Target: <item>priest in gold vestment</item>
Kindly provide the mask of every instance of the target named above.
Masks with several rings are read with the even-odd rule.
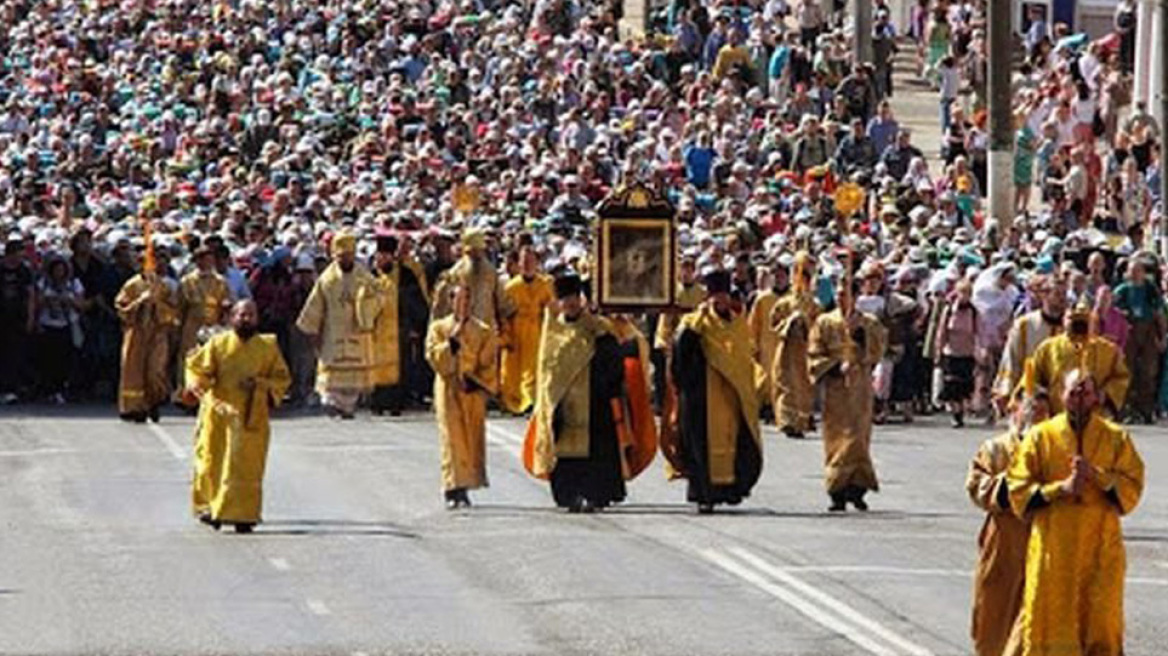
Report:
[[[470,313],[470,290],[459,285],[446,286],[443,293],[451,294],[452,314],[431,322],[426,339],[426,357],[435,373],[433,397],[440,437],[442,481],[448,510],[471,505],[469,490],[485,487],[489,484],[486,470],[486,414],[488,397],[497,394],[498,380],[497,358],[498,340],[492,328]]]
[[[167,260],[163,252],[159,251],[156,265],[153,261],[143,272],[130,278],[116,296],[115,306],[123,328],[118,404],[120,417],[124,420],[144,423],[148,417],[153,421],[159,421],[159,408],[169,400],[171,385],[170,365],[171,339],[178,322],[177,285],[165,275]]]
[[[186,378],[192,396],[199,399],[199,407],[192,500],[194,513],[200,520],[218,529],[223,524],[233,525],[237,532],[249,532],[261,520],[263,480],[270,437],[270,409],[279,404],[292,380],[274,335],[257,335],[258,315],[254,302],[245,299],[234,306],[231,313],[232,330],[219,333],[194,351],[186,360]]]
[[[472,228],[464,232],[462,240],[463,255],[449,270],[443,272],[436,283],[431,316],[431,320],[445,317],[451,313],[449,288],[456,285],[466,287],[470,293],[471,315],[490,326],[497,334],[506,321],[514,315],[515,309],[507,295],[497,269],[487,256],[486,235],[480,230]]]
[[[1100,412],[1100,397],[1093,375],[1081,369],[1071,369],[1062,384],[1064,412],[1032,428],[1019,447],[1007,475],[1011,506],[1017,515],[1031,520],[1022,607],[1011,645],[1022,656],[1122,656],[1124,652],[1124,591],[1126,560],[1120,519],[1136,508],[1144,488],[1144,465],[1128,432],[1104,418]]]
[[[524,467],[536,478],[549,480],[555,504],[572,512],[593,512],[625,499],[625,482],[640,474],[651,462],[656,452],[656,431],[640,352],[645,343],[632,332],[624,333],[624,342],[611,322],[587,310],[581,279],[576,273],[566,273],[555,279],[556,310],[546,314],[539,353],[536,401],[526,434],[523,453]]]
[[[1100,391],[1102,408],[1110,416],[1114,417],[1123,409],[1131,377],[1127,367],[1124,353],[1109,339],[1091,334],[1091,308],[1081,303],[1068,312],[1065,321],[1065,332],[1048,338],[1041,343],[1031,357],[1032,365],[1026,367],[1024,376],[1034,376],[1033,384],[1050,390],[1053,415],[1064,411],[1062,403],[1062,385],[1067,373],[1076,368],[1084,367],[1092,376],[1096,389]]]
[[[352,420],[358,399],[371,388],[370,370],[373,362],[373,326],[371,319],[377,314],[372,310],[379,302],[373,279],[367,269],[356,261],[356,239],[352,234],[342,233],[334,237],[331,245],[334,261],[324,270],[312,289],[297,321],[297,328],[319,343],[317,386],[327,413]]]
[[[774,360],[774,355],[779,342],[778,336],[771,321],[771,315],[776,304],[787,291],[788,277],[786,269],[780,265],[769,270],[760,266],[759,277],[761,283],[769,283],[766,288],[760,288],[751,304],[747,319],[752,342],[755,361],[765,370],[769,372]],[[772,400],[768,399],[765,405],[770,405]]]
[[[808,369],[808,339],[819,314],[820,309],[811,292],[811,284],[815,277],[814,260],[808,252],[801,252],[796,255],[790,291],[776,302],[769,318],[778,341],[773,360],[766,365],[770,370],[776,423],[787,437],[798,439],[813,428],[815,388]]]
[[[766,373],[753,359],[749,331],[745,319],[734,312],[730,294],[730,273],[718,269],[706,275],[704,280],[708,298],[694,311],[681,318],[672,356],[672,377],[677,390],[677,473],[688,480],[687,500],[696,504],[700,513],[709,514],[717,504],[738,504],[750,494],[762,471],[763,455],[759,419],[760,404],[767,391]]]
[[[370,368],[370,384],[372,388],[371,406],[374,414],[382,414],[388,410],[393,416],[401,415],[401,397],[396,393],[401,377],[402,356],[401,351],[399,305],[399,277],[394,275],[397,270],[393,260],[398,246],[396,238],[388,235],[377,237],[377,250],[374,257],[373,276],[372,284],[367,288],[374,298],[374,303],[357,303],[358,323],[363,326],[372,325],[372,344]]]
[[[520,274],[508,281],[504,288],[504,294],[516,312],[504,325],[503,337],[501,402],[506,410],[514,414],[523,414],[531,408],[535,400],[537,358],[545,310],[555,301],[552,278],[539,272],[535,251],[529,246],[524,246],[519,253]]]
[[[810,336],[809,367],[813,379],[822,382],[824,400],[822,430],[825,455],[825,484],[832,501],[829,511],[844,512],[850,501],[857,510],[865,511],[868,507],[864,497],[868,491],[878,491],[878,482],[870,454],[870,449],[874,401],[872,371],[883,356],[885,348],[884,328],[877,319],[855,308],[858,280],[840,285],[837,295],[837,308],[817,319]]]
[[[1014,514],[1011,507],[1006,475],[1025,434],[1033,426],[1049,418],[1049,402],[1046,390],[1036,389],[1032,392],[1016,394],[1012,409],[1011,424],[1007,433],[984,441],[971,462],[966,482],[966,490],[974,504],[987,514],[978,538],[978,561],[974,578],[971,636],[977,656],[1003,656],[1022,603],[1025,577],[1026,555],[1030,531],[1029,521]]]
[[[215,269],[214,253],[204,245],[194,252],[192,257],[197,268],[183,277],[180,283],[179,299],[181,322],[178,356],[180,363],[197,347],[201,330],[225,323],[229,315],[230,294],[226,281]],[[185,367],[178,366],[178,390],[181,394],[184,386],[183,377]]]

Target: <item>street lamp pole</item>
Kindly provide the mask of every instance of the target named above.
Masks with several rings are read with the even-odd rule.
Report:
[[[1012,0],[989,0],[988,9],[988,109],[989,129],[988,182],[989,218],[997,219],[1003,236],[1010,230],[1014,216],[1013,153],[1014,141],[1014,131],[1012,109],[1012,91],[1013,47],[1011,31],[1011,16]]]
[[[873,24],[873,0],[855,0],[853,7],[854,19],[854,40],[853,61],[855,65],[862,63],[871,63],[873,59],[872,36]]]
[[[1160,58],[1159,74],[1160,72],[1159,96],[1160,110],[1158,119],[1160,124],[1159,134],[1161,147],[1159,164],[1160,186],[1160,255],[1168,259],[1168,128],[1168,76],[1168,25],[1168,0],[1161,0],[1156,15],[1154,36],[1157,52],[1152,52],[1151,56]]]

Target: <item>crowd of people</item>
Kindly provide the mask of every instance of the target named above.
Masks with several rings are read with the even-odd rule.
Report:
[[[1160,197],[1162,127],[1131,94],[1135,11],[1129,0],[1119,3],[1114,33],[1095,40],[1031,12],[1024,23],[1014,87],[1013,217],[988,215],[985,2],[919,0],[902,26],[885,0],[873,7],[872,61],[854,62],[845,3],[814,0],[670,0],[647,34],[622,35],[622,2],[596,0],[44,1],[1,2],[0,73],[0,392],[3,403],[114,400],[126,421],[157,421],[163,406],[202,407],[195,508],[206,522],[250,526],[258,517],[259,494],[240,500],[224,492],[210,464],[228,456],[263,465],[269,402],[314,405],[343,420],[366,404],[379,414],[433,406],[440,419],[446,504],[462,508],[486,478],[481,433],[489,405],[532,417],[524,457],[532,474],[550,479],[557,504],[585,513],[615,502],[659,447],[702,511],[745,499],[762,469],[759,419],[773,420],[790,438],[824,432],[831,510],[866,509],[865,493],[879,487],[867,449],[873,425],[946,409],[959,428],[970,415],[1027,426],[1038,414],[1011,412],[1043,394],[1052,408],[1151,424],[1168,410],[1164,199]],[[590,310],[593,232],[601,199],[637,184],[676,208],[679,311],[600,317]],[[898,53],[916,51],[916,83],[938,96],[940,157],[921,151],[893,109]],[[1033,483],[1043,454],[1029,453],[998,499],[973,480],[974,498],[1023,511],[1081,494],[1095,474],[1080,461],[1057,490]],[[1139,490],[1110,486],[1094,502],[1116,493],[1121,511],[1130,511]],[[1093,428],[1095,441],[1129,448],[1111,423]],[[235,431],[250,435],[251,455],[222,450]],[[1005,476],[991,449],[986,476]]]
[[[845,17],[840,4],[672,1],[648,37],[620,39],[621,3],[542,0],[533,3],[195,2],[178,0],[156,3],[8,3],[0,144],[0,190],[5,238],[0,320],[3,402],[108,399],[114,394],[123,326],[116,295],[141,266],[147,231],[175,296],[170,361],[175,374],[199,327],[225,322],[225,299],[257,298],[263,330],[276,333],[295,374],[293,399],[312,401],[313,346],[293,324],[328,256],[329,237],[346,228],[360,237],[359,260],[371,262],[378,234],[392,233],[397,251],[385,258],[411,265],[416,292],[401,318],[412,364],[420,364],[430,291],[456,258],[458,234],[470,227],[484,228],[493,263],[505,277],[517,273],[520,245],[531,244],[537,269],[573,266],[586,273],[595,206],[613,187],[637,180],[668,196],[678,209],[679,243],[698,268],[725,267],[744,309],[789,278],[795,250],[807,248],[827,277],[840,275],[842,248],[864,262],[862,307],[890,328],[890,346],[877,372],[878,420],[948,405],[959,424],[968,410],[989,415],[992,383],[1013,313],[1034,300],[1026,288],[1045,274],[1067,279],[1069,304],[1087,291],[1113,336],[1122,335],[1140,387],[1168,402],[1160,374],[1164,340],[1162,290],[1149,298],[1093,293],[1125,282],[1127,262],[1142,258],[1160,284],[1159,127],[1140,103],[1130,104],[1130,4],[1121,4],[1114,35],[1094,41],[1034,14],[1024,33],[1025,60],[1016,75],[1016,216],[1009,227],[985,213],[986,167],[984,3],[921,1],[899,30],[886,3],[875,6],[874,61],[853,66]],[[923,154],[893,113],[893,57],[916,42],[920,76],[939,90],[943,136],[940,163]],[[838,191],[853,184],[866,193],[858,210],[837,211]],[[410,399],[429,397],[430,374],[410,365]],[[219,272],[227,285],[181,284],[190,271]],[[1131,416],[1149,422],[1165,405],[1142,400]],[[1088,261],[1090,252],[1105,253],[1101,272]],[[940,319],[950,298],[968,300]]]

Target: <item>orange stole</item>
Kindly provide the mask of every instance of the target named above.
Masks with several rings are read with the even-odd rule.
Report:
[[[612,399],[614,420],[622,459],[622,474],[626,480],[632,480],[649,466],[655,456],[657,448],[657,431],[640,357],[625,357],[624,362],[624,398]],[[547,480],[548,476],[537,476],[534,471],[534,447],[536,431],[534,419],[528,421],[522,452],[523,464],[528,473],[538,478]]]

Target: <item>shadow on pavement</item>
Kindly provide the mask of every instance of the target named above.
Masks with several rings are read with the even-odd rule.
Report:
[[[406,539],[421,539],[420,535],[389,522],[338,520],[277,520],[265,522],[256,529],[256,535],[267,536],[353,536],[394,537]]]

